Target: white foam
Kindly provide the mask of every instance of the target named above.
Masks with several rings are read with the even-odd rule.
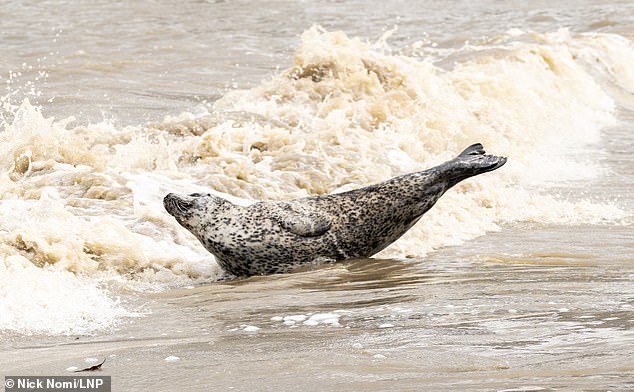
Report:
[[[99,288],[94,280],[78,276],[69,271],[52,266],[38,267],[34,265],[27,259],[18,254],[0,258],[0,330],[19,332],[25,334],[86,334],[95,330],[112,328],[121,317],[136,315],[126,310],[116,299],[112,299],[105,290]]]
[[[305,315],[288,315],[290,316],[286,316],[282,319],[285,321],[288,321],[301,322],[307,319],[308,317]]]
[[[314,326],[323,325],[340,326],[339,321],[343,311],[334,311],[336,312],[318,313],[306,315],[300,314],[284,316],[275,316],[271,318],[271,321],[282,321],[283,324],[290,327],[297,327],[297,323],[301,323],[305,326]]]
[[[313,325],[311,326],[322,324],[334,326],[340,326],[339,321],[341,314],[333,313],[317,313],[310,316],[309,320],[304,321],[304,325]]]

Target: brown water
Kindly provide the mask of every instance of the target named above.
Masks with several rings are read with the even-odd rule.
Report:
[[[133,2],[58,3],[21,1],[1,3],[0,75],[6,83],[0,135],[0,375],[63,375],[106,358],[101,375],[112,375],[113,390],[326,390],[610,391],[634,389],[634,234],[632,227],[634,143],[633,5],[629,2],[307,2]],[[509,165],[450,191],[407,236],[374,259],[352,261],[294,274],[225,281],[212,258],[160,208],[165,192],[210,190],[245,199],[282,199],[354,188],[437,163],[476,140],[484,143],[492,153],[509,155]]]

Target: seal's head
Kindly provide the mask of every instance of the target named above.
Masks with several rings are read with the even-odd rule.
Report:
[[[198,235],[198,230],[205,221],[214,215],[220,207],[226,203],[226,201],[210,194],[196,193],[188,195],[180,195],[171,193],[164,197],[163,203],[165,208],[170,215],[174,216],[179,223],[195,235]]]

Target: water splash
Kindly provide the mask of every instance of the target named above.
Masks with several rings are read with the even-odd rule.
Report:
[[[623,222],[630,214],[611,202],[560,198],[547,192],[553,181],[564,187],[567,181],[591,180],[606,170],[588,156],[598,151],[602,128],[615,123],[614,85],[627,92],[632,88],[632,76],[627,65],[634,52],[627,40],[609,34],[573,35],[564,30],[548,34],[530,34],[530,39],[488,43],[448,69],[437,67],[431,59],[393,54],[384,38],[379,46],[314,26],[302,35],[293,66],[252,89],[230,91],[214,104],[212,112],[187,113],[159,124],[119,128],[108,122],[76,126],[73,118],[58,120],[46,117],[26,99],[18,106],[10,106],[0,133],[0,254],[3,283],[0,290],[1,329],[54,333],[102,328],[127,312],[100,286],[107,281],[119,281],[133,289],[162,287],[215,279],[222,273],[210,255],[162,209],[161,198],[168,192],[218,191],[243,203],[257,199],[275,200],[341,191],[367,185],[406,172],[421,170],[450,158],[472,142],[482,142],[491,152],[511,158],[503,170],[467,181],[449,192],[405,237],[383,252],[391,256],[421,255],[444,246],[458,244],[510,223],[525,222],[565,225]],[[19,296],[24,290],[35,292],[33,299]]]

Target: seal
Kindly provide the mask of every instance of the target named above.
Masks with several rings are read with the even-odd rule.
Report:
[[[290,272],[304,265],[326,261],[335,261],[372,256],[399,238],[427,212],[446,191],[461,181],[473,176],[497,169],[506,163],[507,157],[486,155],[482,144],[474,144],[462,152],[458,157],[427,170],[398,176],[381,183],[342,193],[316,196],[284,201],[258,202],[249,206],[238,206],[220,197],[209,194],[178,195],[171,193],[164,197],[164,207],[184,227],[196,236],[205,248],[215,256],[218,263],[225,271],[236,276],[261,275]]]

